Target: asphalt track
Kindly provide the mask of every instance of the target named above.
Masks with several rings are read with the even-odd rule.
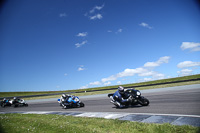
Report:
[[[74,112],[83,112],[87,113],[91,112],[112,113],[116,113],[149,114],[157,114],[173,116],[171,115],[193,116],[200,116],[200,84],[195,84],[197,85],[194,85],[174,87],[155,89],[141,91],[143,96],[144,96],[149,99],[151,105],[147,106],[136,106],[128,108],[121,109],[115,108],[115,106],[114,105],[110,103],[110,99],[106,96],[108,95],[106,94],[91,96],[84,96],[80,97],[81,101],[85,103],[85,107],[81,108],[64,109],[60,106],[59,105],[56,99],[40,100],[33,100],[27,101],[29,105],[28,107],[16,107],[18,108],[10,107],[0,108],[0,113],[7,112],[38,112]],[[199,120],[198,118],[197,122],[200,123]]]

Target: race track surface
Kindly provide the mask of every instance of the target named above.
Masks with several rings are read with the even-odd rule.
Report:
[[[79,98],[85,103],[85,107],[81,108],[64,109],[60,106],[59,105],[56,99],[52,100],[42,101],[35,100],[35,103],[33,100],[29,102],[30,101],[27,101],[29,105],[28,107],[16,107],[18,108],[10,107],[0,108],[0,112],[4,112],[33,111],[59,111],[82,112],[101,112],[134,113],[142,113],[163,114],[171,114],[192,115],[200,115],[200,85],[198,84],[196,85],[185,86],[179,87],[173,87],[165,89],[161,88],[161,89],[146,90],[142,91],[142,95],[149,99],[150,103],[150,105],[145,107],[139,106],[129,107],[131,108],[118,109],[112,104],[110,103],[110,99],[108,98],[106,94],[102,95],[94,96],[83,96]]]

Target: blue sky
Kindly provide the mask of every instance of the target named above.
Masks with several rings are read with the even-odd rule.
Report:
[[[195,0],[107,0],[45,0],[7,0],[1,4],[0,15],[0,91],[43,91],[66,90],[125,84],[189,75],[200,73],[200,4]]]

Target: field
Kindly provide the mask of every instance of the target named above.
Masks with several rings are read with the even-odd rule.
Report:
[[[0,114],[0,132],[3,133],[24,133],[28,132],[43,133],[47,132],[50,133],[58,132],[77,133],[93,133],[91,132],[98,133],[123,133],[121,132],[127,133],[131,133],[135,132],[136,133],[140,132],[151,133],[197,133],[200,129],[199,127],[185,126],[178,126],[167,124],[154,124],[142,123],[126,121],[116,120],[111,120],[99,118],[85,118],[60,115],[56,115],[48,114],[50,115],[29,114]]]

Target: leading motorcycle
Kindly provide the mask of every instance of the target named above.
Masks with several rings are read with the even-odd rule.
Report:
[[[129,89],[125,90],[125,93],[128,93],[129,97],[130,95],[131,100],[130,102],[126,102],[125,105],[126,107],[131,106],[137,105],[139,104],[143,106],[148,106],[150,102],[149,101],[148,99],[143,96],[141,96],[141,92],[139,90],[133,89]],[[110,93],[109,95],[108,93],[108,97],[111,99],[111,103],[113,103],[116,107],[120,107],[119,106],[114,99],[113,94],[114,96],[114,93]],[[119,103],[122,104],[124,103]]]

